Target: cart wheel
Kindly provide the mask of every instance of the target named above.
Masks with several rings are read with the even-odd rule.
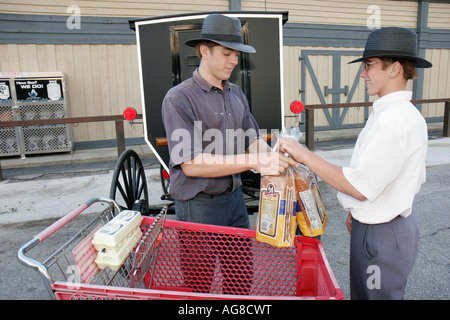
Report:
[[[148,189],[144,169],[141,160],[135,151],[131,150],[125,150],[120,156],[116,164],[110,190],[110,198],[115,200],[122,209],[135,210],[141,211],[148,209]]]

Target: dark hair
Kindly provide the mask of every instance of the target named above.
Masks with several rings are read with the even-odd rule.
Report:
[[[198,43],[197,43],[195,47],[196,53],[199,58],[203,57],[202,56],[200,51],[200,47],[201,45],[205,45],[209,47],[210,49],[215,46],[218,46],[218,44],[210,41],[203,41]]]
[[[415,63],[411,60],[407,59],[403,59],[389,58],[380,57],[379,60],[383,61],[382,68],[384,70],[386,69],[388,65],[393,63],[395,62],[399,62],[402,66],[404,71],[403,76],[405,80],[415,79],[418,77],[416,72]]]

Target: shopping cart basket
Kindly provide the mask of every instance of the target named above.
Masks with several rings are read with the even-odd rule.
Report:
[[[161,212],[155,217],[144,216],[141,226],[142,238],[119,269],[114,271],[107,267],[102,270],[97,267],[95,260],[96,251],[91,242],[95,231],[112,219],[121,210],[113,200],[102,198],[93,198],[47,228],[18,250],[18,258],[20,262],[39,271],[52,298],[65,300],[72,299],[259,299],[344,299],[343,292],[339,287],[326,258],[320,240],[301,236],[295,237],[295,245],[289,248],[278,248],[255,240],[255,230],[183,222],[165,218],[167,207],[162,208]],[[63,244],[58,246],[41,262],[27,255],[38,245],[45,247],[46,239],[58,232],[65,232],[62,230],[92,204],[101,202],[108,202],[108,207],[83,226]]]

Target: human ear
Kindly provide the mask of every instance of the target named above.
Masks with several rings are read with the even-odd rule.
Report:
[[[391,69],[390,73],[392,78],[398,77],[397,76],[402,74],[403,70],[403,68],[401,64],[397,61],[395,61],[395,62],[391,64],[390,69]]]
[[[202,58],[207,58],[209,50],[209,47],[205,44],[201,44],[199,50]]]

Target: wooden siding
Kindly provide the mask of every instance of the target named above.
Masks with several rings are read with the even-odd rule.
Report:
[[[377,5],[381,11],[381,26],[402,26],[415,28],[418,7],[418,3],[414,1],[366,0],[354,0],[338,1],[316,0],[312,1],[304,0],[241,0],[241,10],[286,10],[290,12],[289,21],[301,23],[318,23],[350,25],[366,25],[367,18],[372,14],[366,12],[370,5]],[[28,14],[68,15],[67,8],[72,5],[80,7],[82,16],[136,17],[147,17],[192,12],[229,10],[229,0],[194,0],[187,2],[183,0],[172,0],[165,2],[158,0],[99,0],[95,1],[85,0],[41,0],[37,3],[32,0],[1,0],[0,5],[2,13]],[[450,3],[430,2],[429,7],[429,28],[449,29],[450,9]]]
[[[429,3],[428,27],[432,29],[450,29],[450,3]]]
[[[344,48],[284,46],[284,95],[285,115],[290,116],[286,122],[287,126],[295,123],[289,108],[290,103],[295,100],[303,100],[299,91],[304,86],[305,92],[304,104],[321,104],[311,77],[307,71],[305,79],[306,83],[302,86],[301,79],[301,63],[299,59],[303,51],[339,51],[345,53],[345,51],[362,51],[362,48]],[[439,71],[450,69],[450,51],[445,49],[426,50],[426,59],[433,61],[434,67],[430,69],[424,69],[424,82],[423,99],[441,98],[450,97],[450,79],[447,73]],[[356,77],[361,64],[348,64],[348,62],[360,56],[344,55],[341,58],[340,75],[341,87],[348,86],[350,91],[353,82],[357,80],[356,89],[350,102],[362,102],[366,100],[364,81]],[[331,69],[332,61],[330,55],[324,55],[310,56],[309,59],[323,93],[324,86],[332,87],[332,76]],[[344,125],[352,125],[363,124],[367,114],[363,108],[350,108],[343,122]],[[442,117],[444,112],[444,104],[422,104],[422,114],[428,118]],[[328,122],[322,110],[315,110],[315,127],[327,126]],[[340,94],[340,102],[345,103],[348,96]],[[407,89],[413,91],[413,82],[408,80]],[[326,103],[332,103],[331,95],[325,97]],[[371,96],[368,101],[374,101],[377,97]]]
[[[121,114],[126,106],[132,106],[142,113],[139,88],[138,69],[135,45],[66,45],[0,44],[0,70],[4,72],[45,72],[62,71],[65,75],[68,92],[69,108],[72,116],[84,116],[114,114]],[[301,87],[301,68],[299,59],[302,50],[361,50],[361,48],[341,48],[284,46],[284,95],[285,115],[293,116],[288,107],[292,101],[301,99],[299,91]],[[450,81],[448,73],[439,71],[450,69],[450,50],[434,49],[426,51],[426,58],[434,62],[434,68],[424,70],[424,84],[423,99],[450,97]],[[114,139],[114,123],[92,123],[90,124],[79,124],[73,127],[75,142]],[[311,62],[317,71],[316,75],[321,81],[321,88],[326,85],[331,86],[330,57],[311,57]],[[341,63],[341,86],[350,85],[355,78],[359,64],[348,65],[347,62],[358,56],[343,56]],[[343,124],[363,123],[364,119],[364,108],[350,108]],[[423,104],[423,113],[425,117],[442,117],[444,108],[442,104]],[[310,77],[306,76],[306,102],[310,104],[320,103]],[[125,125],[127,138],[143,136],[142,125],[138,124],[132,127]],[[353,102],[365,101],[365,91],[363,83],[360,79],[353,98]],[[316,110],[316,126],[328,125],[322,110]],[[295,119],[290,117],[286,121],[286,125],[292,125]],[[340,102],[345,102],[346,97],[342,94]],[[331,95],[324,99],[331,104]],[[412,81],[408,85],[408,89],[412,91]]]
[[[295,100],[300,100],[300,95],[299,91],[300,85],[300,70],[299,55],[299,51],[298,47],[290,46],[283,46],[283,62],[284,60],[283,70],[284,80],[283,78],[284,90],[284,106],[285,110],[284,113],[286,116],[285,122],[286,126],[294,125],[295,121],[294,115],[292,113],[289,108],[290,104]]]
[[[0,72],[65,72],[71,116],[81,116],[121,114],[125,107],[132,106],[142,113],[138,73],[136,44],[11,44],[0,44]],[[360,0],[330,1],[320,0],[241,0],[241,10],[289,11],[289,24],[314,24],[366,28],[366,22],[370,15],[366,10],[372,5],[378,5],[381,11],[381,26],[400,26],[415,29],[417,25],[418,1]],[[166,2],[158,0],[99,0],[95,1],[79,0],[42,0],[38,2],[30,0],[0,0],[1,13],[28,15],[68,16],[67,9],[70,5],[79,5],[82,17],[118,17],[139,18],[181,13],[208,11],[225,11],[229,9],[230,0],[194,0],[187,2],[183,0],[170,0]],[[304,84],[307,104],[320,103],[310,76],[306,74],[305,83],[301,82],[301,63],[299,59],[303,50],[362,51],[358,44],[351,44],[344,48],[340,43],[327,44],[321,41],[320,45],[312,47],[304,44],[284,46],[284,95],[285,115],[292,115],[288,106],[293,100],[302,99],[299,91]],[[447,49],[426,49],[426,58],[433,62],[434,68],[424,70],[423,80],[424,84],[422,99],[450,97],[450,79],[448,73],[450,66],[450,51],[447,45],[441,47]],[[73,129],[75,142],[115,139],[114,123],[77,124]],[[450,29],[450,4],[429,2],[428,28],[435,29]],[[331,56],[311,56],[310,61],[317,73],[321,88],[332,84]],[[343,56],[341,62],[340,80],[341,86],[350,85],[355,79],[359,65],[347,65],[348,61],[358,56]],[[350,108],[343,124],[350,125],[364,122],[364,108]],[[422,110],[425,117],[438,118],[443,116],[443,104],[424,104]],[[126,138],[143,137],[143,129],[141,124],[132,127],[125,125]],[[365,101],[365,89],[361,79],[352,98],[352,102]],[[316,126],[326,126],[327,121],[322,110],[316,110]],[[292,125],[294,118],[287,118],[285,124]],[[332,99],[330,95],[324,98],[330,104]],[[340,95],[341,102],[345,102],[345,95]],[[411,80],[407,89],[413,89]]]
[[[30,14],[68,15],[67,8],[72,5],[77,5],[81,11],[81,16],[97,16],[120,17],[148,17],[173,14],[206,11],[216,11],[229,10],[229,0],[193,0],[189,1],[181,0],[170,0],[166,1],[156,0],[99,0],[95,1],[87,0],[39,0],[38,3],[34,0],[0,0],[0,5],[3,13]]]
[[[365,26],[368,19],[372,13],[366,13],[369,6],[375,5],[379,7],[381,12],[381,27],[388,26],[400,26],[414,28],[417,26],[417,21],[418,3],[410,1],[400,1],[380,0],[376,1],[370,0],[354,0],[336,1],[316,0],[312,1],[306,0],[267,0],[263,1],[257,0],[242,0],[241,3],[242,10],[289,10],[289,22],[294,23],[331,24],[361,26]]]
[[[70,116],[76,117],[121,114],[127,105],[134,107],[141,113],[141,107],[138,72],[136,45],[68,45],[0,44],[0,71],[5,72],[51,72],[55,71],[64,73],[68,92],[68,100]],[[73,125],[74,142],[84,141],[107,140],[115,138],[115,128],[113,122],[81,124]],[[133,129],[127,125],[125,134],[127,138],[143,136],[142,125],[135,125]]]
[[[450,66],[450,50],[442,49],[432,49],[426,51],[426,59],[433,62],[433,67],[424,70],[424,76],[423,99],[446,98],[450,97],[450,78],[449,74]],[[422,112],[425,117],[442,117],[444,114],[444,106],[443,102],[438,104],[427,104],[423,105],[423,110]]]

